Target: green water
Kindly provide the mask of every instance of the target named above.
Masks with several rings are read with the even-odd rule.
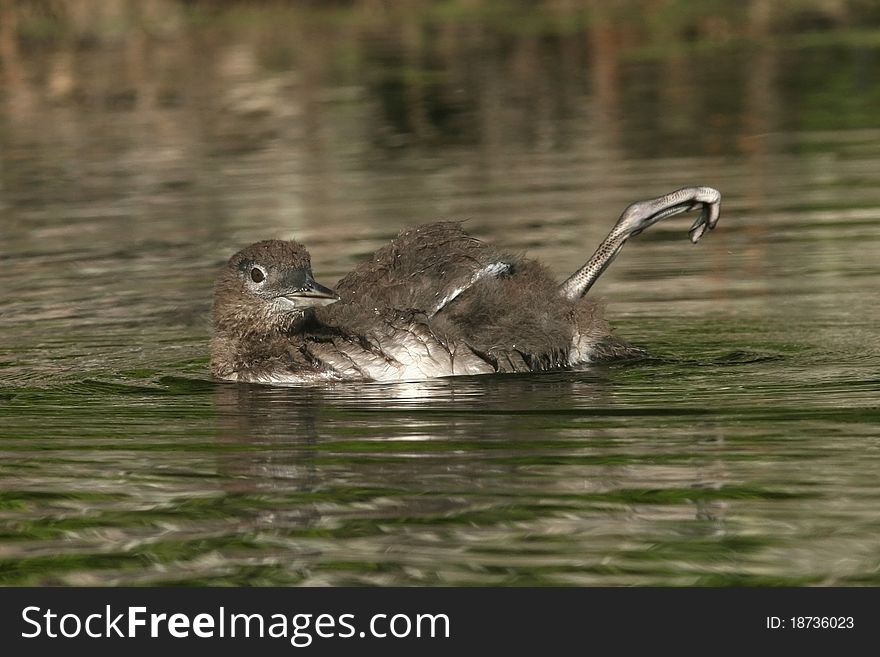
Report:
[[[337,3],[333,9],[73,2],[66,13],[3,5],[0,25],[0,584],[757,585],[880,585],[880,308],[880,24],[867,5],[802,3],[802,12],[772,10],[773,3],[634,3],[610,13],[603,3],[499,3],[433,2],[383,12],[370,2]],[[542,259],[562,279],[581,264],[627,204],[690,184],[710,184],[723,192],[721,223],[696,247],[687,242],[688,221],[669,221],[636,238],[595,288],[617,333],[651,352],[648,360],[538,375],[466,377],[414,383],[285,388],[214,383],[207,372],[211,281],[230,253],[257,239],[295,237],[309,246],[317,279],[331,284],[405,226],[441,218],[467,218],[470,233]]]

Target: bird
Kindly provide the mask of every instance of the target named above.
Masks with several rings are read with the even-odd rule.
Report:
[[[612,334],[599,306],[586,294],[631,238],[665,218],[700,209],[688,233],[693,244],[718,224],[721,194],[712,187],[693,186],[629,205],[586,263],[560,284],[545,265],[522,255],[513,254],[468,235],[461,222],[441,221],[408,228],[337,282],[332,289],[315,281],[307,248],[297,241],[263,240],[234,253],[220,272],[215,283],[212,312],[211,370],[215,379],[276,385],[293,385],[340,381],[410,381],[452,376],[563,370],[617,358],[631,358],[645,352]]]

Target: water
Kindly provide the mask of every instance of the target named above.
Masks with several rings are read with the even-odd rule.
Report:
[[[764,1],[717,16],[686,4],[652,22],[641,14],[604,16],[599,5],[496,11],[490,1],[383,13],[367,1],[325,10],[255,8],[189,9],[174,3],[73,3],[63,16],[3,5],[0,30],[0,463],[0,584],[880,585],[880,372],[878,285],[880,281],[880,38],[870,18],[823,13],[822,3],[800,15],[766,15]],[[648,361],[537,375],[470,377],[401,384],[343,384],[312,388],[280,388],[214,383],[207,372],[211,281],[230,253],[258,238],[295,237],[309,246],[317,279],[330,284],[407,225],[439,218],[467,218],[471,233],[544,260],[561,279],[581,264],[627,204],[689,184],[710,184],[723,191],[722,222],[696,247],[687,242],[688,221],[672,220],[633,240],[595,289],[617,333],[652,352]]]

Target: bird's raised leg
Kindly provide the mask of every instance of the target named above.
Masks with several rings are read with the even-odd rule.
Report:
[[[623,213],[609,234],[602,242],[587,263],[560,285],[560,292],[564,298],[574,300],[584,296],[595,282],[616,257],[628,238],[638,234],[647,228],[665,218],[701,207],[701,213],[689,230],[690,240],[695,244],[707,229],[712,230],[719,219],[720,201],[720,193],[712,187],[686,187],[657,198],[631,204]]]

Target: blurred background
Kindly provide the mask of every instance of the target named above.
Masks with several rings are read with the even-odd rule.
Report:
[[[377,0],[308,2],[38,1],[0,3],[0,56],[2,60],[2,178],[5,225],[46,221],[77,204],[102,204],[104,214],[126,214],[126,220],[78,221],[78,234],[116,230],[125,241],[161,234],[186,239],[240,239],[274,230],[299,230],[309,236],[329,222],[397,229],[404,224],[461,212],[485,222],[528,221],[540,225],[574,211],[609,226],[624,204],[701,173],[713,185],[735,163],[749,162],[748,201],[777,206],[785,184],[804,183],[795,200],[817,199],[810,183],[829,172],[828,158],[875,155],[878,104],[877,57],[880,4],[863,0],[754,0],[738,3],[668,0],[603,2],[462,0],[395,2]],[[12,214],[38,186],[40,209]],[[547,203],[545,195],[563,188],[570,193]],[[504,187],[506,207],[491,197]],[[636,176],[635,190],[620,188]]]
[[[880,3],[873,0],[328,0],[324,1],[0,0],[0,519],[0,583],[387,584],[880,584],[878,458],[880,226]],[[686,241],[687,220],[671,220],[632,241],[594,289],[618,333],[655,354],[649,362],[537,376],[468,378],[393,386],[354,385],[296,390],[214,384],[207,371],[213,277],[232,252],[259,238],[297,238],[310,248],[316,278],[328,286],[409,224],[463,218],[470,233],[543,260],[561,280],[579,266],[629,203],[697,183],[719,188],[723,197],[720,227],[694,247]]]

